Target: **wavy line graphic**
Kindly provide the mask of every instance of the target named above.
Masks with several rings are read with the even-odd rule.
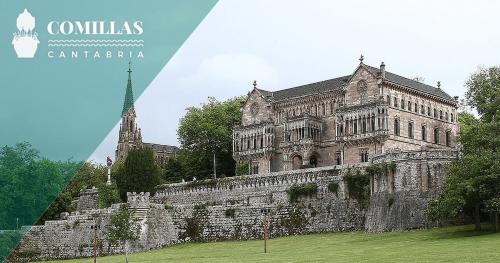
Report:
[[[136,40],[116,39],[51,39],[47,41],[50,43],[144,43],[144,40]]]
[[[144,40],[139,40],[117,39],[51,39],[47,41],[49,47],[144,47]]]

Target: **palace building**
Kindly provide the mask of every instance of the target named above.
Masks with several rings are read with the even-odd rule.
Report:
[[[267,91],[257,87],[256,81],[241,109],[242,113],[241,125],[235,128],[233,134],[233,154],[236,161],[250,163],[250,174],[261,174],[312,167],[335,166],[345,167],[371,162],[372,157],[383,154],[390,150],[424,150],[434,148],[450,149],[456,147],[456,136],[458,132],[457,117],[457,97],[453,98],[441,89],[439,81],[435,87],[389,72],[383,62],[378,68],[364,64],[362,55],[359,64],[352,74],[314,83],[276,91]]]
[[[124,102],[122,112],[122,116],[119,133],[118,144],[115,153],[115,161],[124,160],[131,149],[144,147],[151,148],[152,150],[158,165],[162,167],[166,164],[169,158],[174,158],[179,147],[173,146],[142,142],[142,135],[141,130],[138,126],[136,120],[136,113],[134,107],[134,101],[131,76],[132,71],[129,62],[128,78]]]

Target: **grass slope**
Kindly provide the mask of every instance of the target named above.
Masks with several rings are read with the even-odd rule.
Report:
[[[320,234],[286,237],[273,239],[268,241],[268,254],[263,254],[263,241],[237,241],[206,243],[197,243],[181,244],[157,250],[133,254],[129,258],[129,262],[283,262],[500,262],[500,233],[492,234],[486,232],[477,234],[472,231],[472,225],[417,231],[385,233],[378,234],[359,232]],[[98,263],[113,263],[124,262],[124,255],[117,255],[97,259]],[[77,263],[92,262],[92,259],[77,259],[79,260],[56,261],[51,262]]]

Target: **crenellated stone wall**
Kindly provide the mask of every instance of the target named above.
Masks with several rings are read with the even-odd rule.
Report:
[[[403,230],[428,227],[425,212],[428,200],[436,195],[444,179],[444,167],[457,157],[457,152],[424,149],[420,151],[391,151],[373,158],[375,164],[394,164],[394,171],[370,177],[372,195],[368,207],[361,207],[356,200],[350,199],[344,177],[346,172],[360,167],[333,166],[237,177],[181,183],[160,186],[154,196],[144,193],[127,193],[127,203],[141,227],[139,240],[129,243],[132,251],[142,251],[184,242],[262,239],[264,213],[267,212],[270,238],[298,234],[364,230],[372,232]],[[27,234],[16,251],[15,262],[33,260],[66,259],[92,256],[94,227],[99,226],[96,231],[98,256],[124,252],[122,247],[109,245],[105,239],[106,227],[112,214],[121,204],[116,204],[106,209],[93,209],[74,212],[64,220],[48,221],[42,226],[34,226]],[[289,201],[288,191],[292,185],[316,184],[318,192],[314,195],[301,197],[295,202]],[[337,192],[331,192],[327,186],[334,181],[338,186]]]
[[[76,210],[79,211],[98,209],[99,207],[98,189],[94,187],[93,188],[84,190],[81,191],[79,196],[76,202]]]

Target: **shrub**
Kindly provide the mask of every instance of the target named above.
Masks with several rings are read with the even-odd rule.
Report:
[[[339,186],[338,182],[333,181],[329,183],[327,187],[328,187],[328,189],[331,193],[335,193],[337,196]]]
[[[317,194],[317,190],[318,188],[316,183],[305,183],[307,184],[296,185],[292,185],[288,191],[289,198],[291,202],[296,202],[300,196],[312,196]]]
[[[363,174],[362,175],[360,171],[356,171],[356,173],[353,173],[349,170],[344,177],[345,182],[346,181],[349,194],[349,197],[355,199],[363,208],[367,206],[369,198],[370,193],[369,192],[369,177]]]
[[[389,196],[391,197],[388,197],[387,203],[388,201],[388,205],[390,208],[393,204],[395,200],[394,196]]]
[[[229,218],[229,217],[234,219],[235,218],[235,214],[236,210],[235,208],[229,208],[225,210],[225,217]]]

